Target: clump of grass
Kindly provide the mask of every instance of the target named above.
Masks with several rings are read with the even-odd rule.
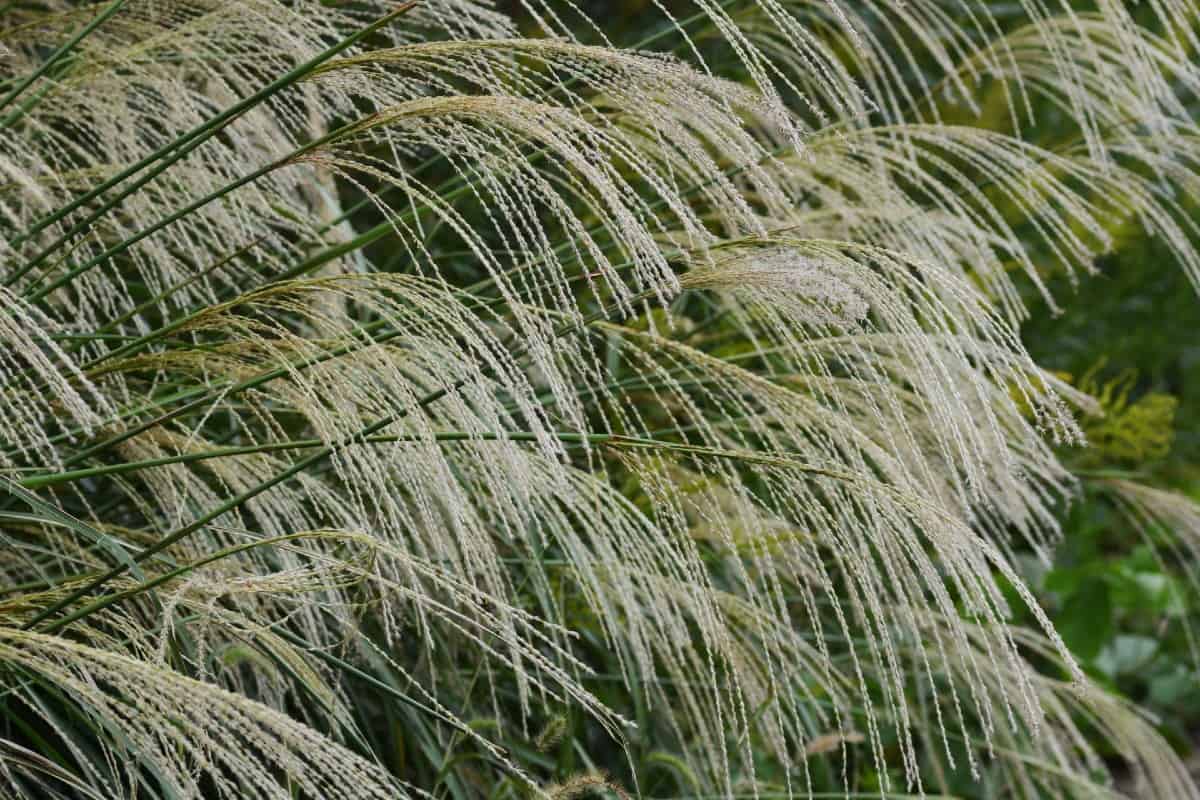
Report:
[[[1015,548],[1049,554],[1075,480],[1054,445],[1084,443],[1075,415],[1099,405],[1033,362],[1016,334],[1048,269],[1084,276],[1128,219],[1164,238],[1187,275],[1200,282],[1187,199],[1197,184],[1195,6],[1154,1],[1140,17],[1107,0],[1085,15],[1031,1],[997,10],[990,4],[705,1],[643,41],[617,46],[565,4],[524,2],[535,37],[490,5],[466,0],[352,3],[190,0],[9,4],[0,23],[0,242],[0,531],[5,539],[0,617],[0,786],[16,797],[628,796],[665,787],[717,795],[853,792],[864,774],[880,796],[972,785],[1013,797],[1097,796],[1109,783],[1098,741],[1113,742],[1154,797],[1197,797],[1184,765],[1137,712],[1108,695],[1081,672],[1013,565]],[[1137,518],[1195,533],[1195,506],[1153,488],[1110,483]],[[1028,605],[1038,630],[1011,626],[1012,603]],[[1049,145],[1036,138],[1048,118],[1068,133]]]

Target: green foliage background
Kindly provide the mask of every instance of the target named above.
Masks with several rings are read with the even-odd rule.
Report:
[[[1105,425],[1093,421],[1092,440],[1101,444],[1096,450],[1069,455],[1097,472],[1129,473],[1154,485],[1172,488],[1200,500],[1200,307],[1189,284],[1159,243],[1133,234],[1122,239],[1118,250],[1098,263],[1100,273],[1073,286],[1062,277],[1054,281],[1053,290],[1071,302],[1062,316],[1039,313],[1023,328],[1024,342],[1041,364],[1071,375],[1124,388],[1131,406],[1153,404],[1156,398],[1171,398],[1176,404],[1173,417],[1155,416],[1150,429],[1171,435],[1164,450],[1148,454],[1117,443],[1104,447]],[[1200,614],[1196,593],[1180,565],[1158,559],[1103,492],[1087,485],[1081,500],[1067,512],[1064,542],[1049,573],[1031,567],[1030,574],[1070,647],[1096,677],[1160,715],[1162,726],[1183,751],[1193,751],[1200,726],[1200,685],[1194,651],[1182,623]],[[1146,442],[1144,430],[1132,440]]]

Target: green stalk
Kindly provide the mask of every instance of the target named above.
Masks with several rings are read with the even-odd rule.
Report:
[[[117,327],[169,297],[181,289],[202,279],[249,252],[264,242],[267,238],[267,234],[263,234],[248,243],[213,262],[207,267],[192,275],[164,289],[157,295],[147,300],[96,329],[97,333],[104,333]],[[142,337],[130,337],[132,341],[139,341]]]
[[[124,252],[144,239],[186,217],[203,207],[248,184],[293,162],[304,155],[360,127],[361,123],[357,121],[342,126],[313,141],[306,143],[287,155],[273,161],[175,211],[154,224],[112,246],[83,264],[72,269],[47,286],[39,290],[29,298],[30,302],[37,302],[59,288],[68,284],[77,277],[104,262]]]
[[[68,466],[79,463],[88,458],[191,411],[197,409],[221,396],[231,396],[257,387],[288,374],[293,370],[314,366],[352,351],[354,345],[346,345],[300,362],[266,371],[231,386],[206,391],[204,387],[197,387],[193,394],[201,392],[201,396],[177,408],[148,420],[81,451],[64,460],[63,464]],[[369,340],[363,344],[379,344],[402,335],[401,331],[392,331]],[[185,393],[172,399],[183,399],[189,393]],[[377,324],[382,325],[386,320],[380,320]]]
[[[178,137],[101,184],[33,224],[26,232],[14,238],[10,245],[17,246],[87,203],[99,197],[147,167],[161,160],[157,166],[85,219],[71,228],[8,279],[5,285],[11,285],[41,263],[66,241],[85,230],[117,204],[215,135],[227,124],[251,108],[293,84],[317,67],[415,7],[417,0],[408,0],[389,13],[280,77],[258,92]]]
[[[50,70],[64,57],[72,52],[79,44],[83,40],[118,11],[128,0],[115,0],[90,23],[84,27],[73,37],[52,54],[40,67],[24,79],[0,100],[0,111],[6,108],[36,81]]]
[[[377,689],[419,710],[436,715],[436,711],[370,675],[324,649],[311,647],[311,643],[283,628],[273,628],[272,633],[303,650],[307,654],[314,656],[336,668],[339,672],[352,675],[362,680]]]
[[[103,421],[107,425],[112,424],[156,409],[166,404],[192,397],[204,391],[206,387],[196,386],[188,389],[180,389],[165,397],[142,405],[120,411]],[[83,429],[77,427],[64,430],[47,439],[48,443],[55,444],[74,439],[84,433]],[[68,466],[76,461],[67,458],[63,463]],[[10,454],[15,452],[15,447],[10,447],[6,452]]]
[[[0,129],[4,129],[9,127],[32,109],[51,91],[54,86],[52,83],[47,83],[25,98],[17,107],[12,110],[0,120]]]
[[[234,446],[189,453],[35,476],[19,481],[18,486],[32,490],[88,478],[122,474],[166,465],[188,463],[234,456],[260,454],[318,447],[326,443],[323,439],[312,438],[243,446]],[[524,432],[486,432],[444,431],[427,436],[417,435],[380,435],[361,438],[363,443],[420,442],[425,441],[448,442],[475,441],[513,441],[528,442],[537,441],[536,434]],[[614,438],[610,434],[583,434],[567,432],[550,432],[551,436],[565,443],[606,443]]]
[[[250,542],[225,548],[214,553],[142,582],[131,588],[105,596],[71,614],[48,625],[43,632],[50,633],[117,602],[141,594],[169,581],[190,573],[203,566],[258,547],[275,545],[302,538],[312,538],[313,533],[294,533]]]

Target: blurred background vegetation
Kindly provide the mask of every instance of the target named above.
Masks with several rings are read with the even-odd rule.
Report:
[[[1065,535],[1051,570],[1040,570],[1027,561],[1027,574],[1072,650],[1093,676],[1159,715],[1162,729],[1182,750],[1193,750],[1200,725],[1200,691],[1194,647],[1186,623],[1200,612],[1194,584],[1188,582],[1185,568],[1161,545],[1152,547],[1089,476],[1124,475],[1200,499],[1200,305],[1191,286],[1161,245],[1138,234],[1122,238],[1118,250],[1098,263],[1099,274],[1083,279],[1077,287],[1058,275],[1051,286],[1067,310],[1055,317],[1030,297],[1035,313],[1023,330],[1026,345],[1038,362],[1071,377],[1075,384],[1103,396],[1109,417],[1085,425],[1093,447],[1065,455],[1084,479],[1082,496],[1064,513]]]

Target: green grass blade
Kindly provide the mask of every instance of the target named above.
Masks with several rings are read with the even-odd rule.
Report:
[[[13,496],[27,504],[38,514],[40,519],[48,524],[66,528],[80,535],[112,555],[122,570],[128,569],[139,579],[143,578],[135,560],[131,557],[128,547],[112,536],[96,529],[42,500],[27,488],[0,475],[0,491]]]
[[[85,26],[74,36],[57,50],[36,70],[24,79],[0,100],[0,112],[6,108],[34,83],[48,72],[61,60],[72,52],[82,41],[116,13],[126,4],[128,0],[115,0],[91,22]]]
[[[87,217],[73,226],[6,280],[6,285],[10,285],[38,266],[70,239],[86,230],[98,219],[124,199],[187,155],[245,112],[300,80],[315,68],[383,27],[414,7],[417,0],[409,0],[388,14],[346,38],[272,82],[266,87],[175,139],[91,190],[34,223],[29,229],[13,239],[10,245],[15,247],[86,204],[100,197],[156,162],[162,162]]]

